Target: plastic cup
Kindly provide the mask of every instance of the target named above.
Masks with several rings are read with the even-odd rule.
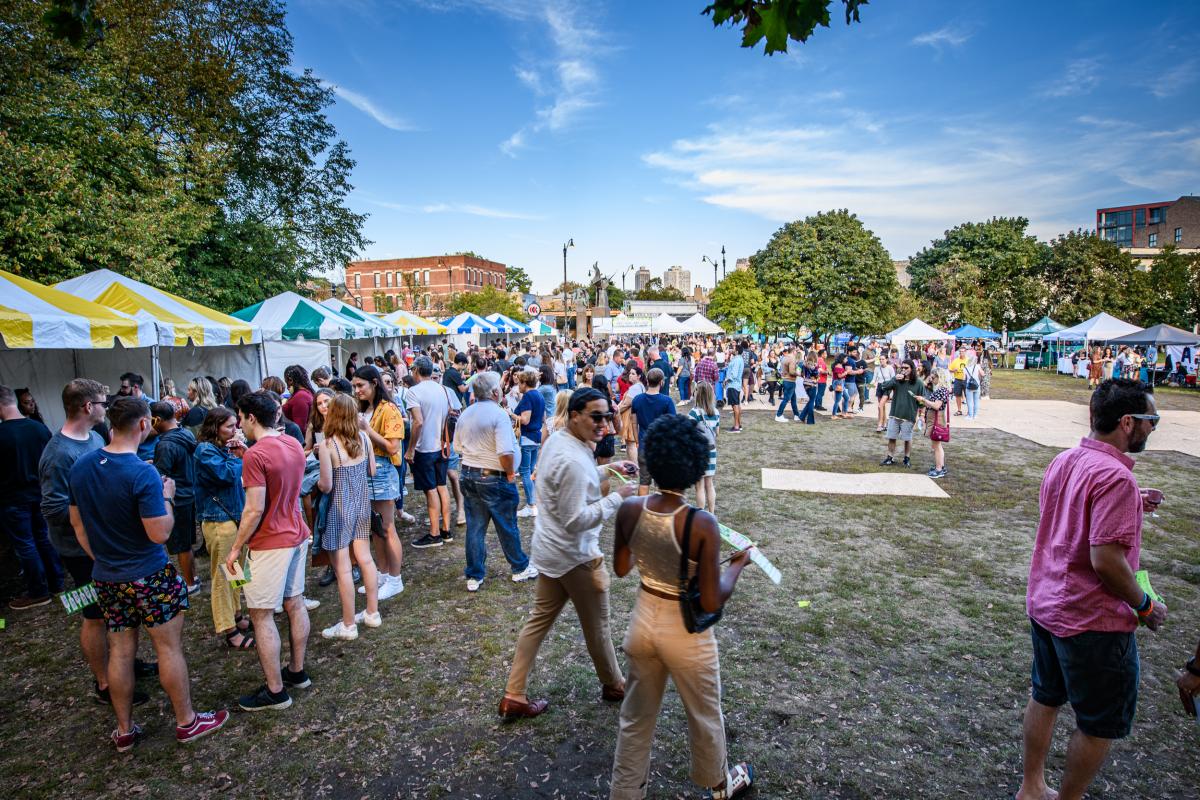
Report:
[[[1147,500],[1154,504],[1160,504],[1164,498],[1164,494],[1161,490],[1155,489],[1144,489],[1143,492]]]

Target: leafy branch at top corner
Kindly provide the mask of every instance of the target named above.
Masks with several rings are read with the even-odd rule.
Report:
[[[765,38],[765,54],[787,53],[789,39],[805,43],[818,25],[830,27],[830,7],[836,0],[715,0],[702,11],[702,15],[711,15],[715,28],[730,23],[743,28],[742,48],[754,47]],[[869,0],[840,0],[845,7],[846,23],[860,22],[860,7],[868,4]]]

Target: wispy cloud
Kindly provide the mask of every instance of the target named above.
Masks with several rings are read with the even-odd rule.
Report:
[[[1040,92],[1041,96],[1049,98],[1058,98],[1088,94],[1099,84],[1101,63],[1098,58],[1089,57],[1076,59],[1068,63],[1062,76],[1045,85]]]
[[[1198,74],[1196,59],[1192,59],[1178,64],[1149,80],[1150,90],[1155,97],[1164,98],[1172,96],[1179,93],[1196,81]]]
[[[403,119],[379,107],[366,96],[335,83],[328,82],[335,94],[355,108],[371,117],[381,125],[392,130],[404,132],[415,130],[415,127]]]
[[[441,202],[421,204],[406,204],[380,200],[364,197],[367,202],[377,206],[405,213],[436,214],[458,214],[497,219],[537,221],[545,218],[539,215],[493,208],[470,203],[455,203]]]
[[[1126,127],[1098,126],[1091,120],[1068,123],[1060,134],[1048,140],[1043,132],[985,118],[968,119],[938,128],[919,123],[889,124],[886,135],[875,133],[834,110],[817,118],[806,115],[806,125],[766,125],[749,119],[743,128],[711,127],[701,135],[676,140],[667,147],[643,156],[644,163],[663,170],[706,203],[783,223],[835,207],[854,210],[897,257],[909,255],[954,224],[1002,215],[1029,217],[1035,234],[1048,237],[1089,222],[1088,212],[1064,227],[1072,210],[1093,202],[1092,209],[1141,186],[1168,195],[1173,188],[1186,189],[1187,174],[1200,170],[1200,140],[1189,126],[1171,130],[1152,130],[1136,124]],[[1148,138],[1156,138],[1153,153],[1147,156],[1143,145]],[[1104,163],[1109,168],[1101,175],[1089,165]]]
[[[972,36],[974,31],[961,26],[947,25],[941,28],[918,35],[911,40],[911,44],[921,46],[928,46],[939,52],[948,47],[957,48],[965,44]]]

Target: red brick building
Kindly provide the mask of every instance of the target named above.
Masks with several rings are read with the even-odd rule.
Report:
[[[368,312],[381,313],[402,309],[421,315],[438,315],[445,311],[451,295],[463,292],[477,292],[489,285],[506,292],[506,265],[475,256],[460,254],[409,258],[355,261],[347,264],[345,280],[346,292],[350,302]]]

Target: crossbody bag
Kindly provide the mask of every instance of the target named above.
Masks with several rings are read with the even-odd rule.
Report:
[[[688,578],[688,559],[692,522],[697,509],[693,507],[689,507],[685,523],[681,548],[680,577],[680,603],[685,627],[689,633],[700,633],[717,623],[723,615],[723,607],[715,612],[708,612],[701,606],[698,574]]]

